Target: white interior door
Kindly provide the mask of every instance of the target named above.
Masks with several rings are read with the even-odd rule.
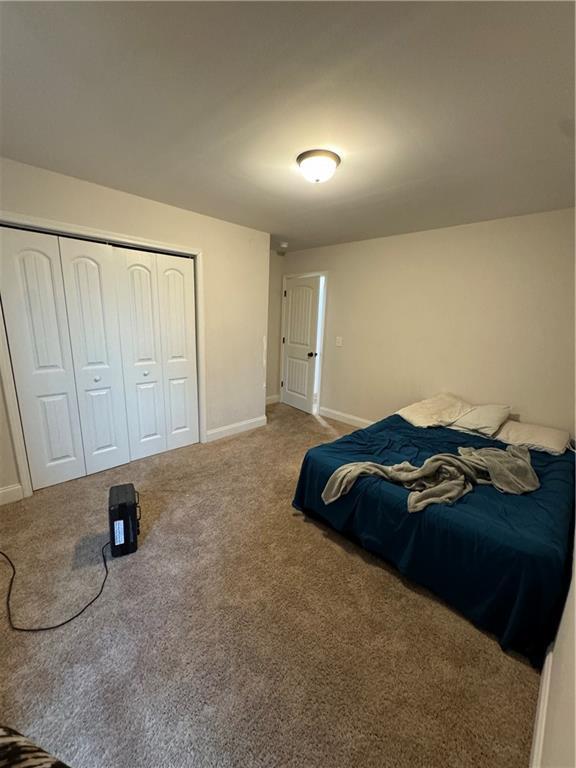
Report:
[[[156,254],[129,249],[114,248],[115,257],[118,261],[120,271],[119,286],[121,339],[131,460],[137,459],[163,451],[167,448],[165,421],[165,414],[157,273],[156,268]]]
[[[161,327],[163,376],[167,449],[171,449],[198,442],[199,438],[196,360],[194,275],[194,261],[190,259],[162,254],[156,254]]]
[[[1,230],[0,291],[17,391],[33,488],[37,489],[81,476],[86,474],[67,316],[58,241],[56,236],[5,228]]]
[[[86,468],[89,474],[129,462],[129,448],[119,327],[117,287],[119,270],[110,245],[60,237],[60,248],[69,321]]]
[[[318,349],[318,325],[320,286],[320,276],[298,277],[286,279],[285,287],[283,353],[283,385],[281,389],[281,401],[309,413],[314,413],[314,387]]]

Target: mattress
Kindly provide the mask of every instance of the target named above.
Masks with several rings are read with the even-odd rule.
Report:
[[[437,504],[417,513],[407,513],[407,489],[376,477],[362,477],[347,495],[326,506],[320,496],[329,477],[337,467],[352,461],[374,461],[388,466],[406,460],[418,466],[431,456],[444,452],[456,453],[459,446],[504,448],[504,443],[443,428],[416,428],[395,414],[367,428],[309,450],[304,458],[293,502],[294,508],[321,520],[395,566],[405,576],[435,593],[483,630],[495,634],[504,650],[514,650],[527,656],[535,667],[542,665],[546,650],[556,633],[570,580],[574,523],[574,456],[570,451],[559,457],[531,450],[532,463],[541,483],[539,490],[520,496],[502,494],[492,486],[481,485],[452,505]]]

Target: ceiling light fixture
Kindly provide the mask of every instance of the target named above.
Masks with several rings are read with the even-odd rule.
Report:
[[[296,161],[303,175],[309,182],[316,183],[321,183],[329,180],[334,174],[336,169],[341,162],[341,158],[335,153],[329,150],[317,149],[312,149],[299,154]]]

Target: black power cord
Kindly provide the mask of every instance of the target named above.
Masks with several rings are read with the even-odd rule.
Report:
[[[65,625],[71,622],[77,618],[99,598],[103,591],[109,573],[107,560],[105,554],[105,548],[110,544],[110,540],[102,547],[101,552],[105,571],[105,575],[98,593],[79,611],[75,614],[67,619],[57,624],[44,627],[24,627],[16,626],[13,622],[10,602],[13,585],[16,574],[16,567],[8,555],[0,550],[0,555],[2,555],[9,564],[12,570],[12,574],[7,592],[6,601],[7,612],[9,624],[12,630],[23,632],[39,632],[56,629]]]

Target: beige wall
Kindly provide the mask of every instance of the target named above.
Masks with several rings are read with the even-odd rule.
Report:
[[[278,396],[280,391],[280,340],[281,332],[282,282],[284,258],[272,250],[270,254],[269,285],[268,330],[268,342],[266,388],[267,397]]]
[[[328,274],[326,329],[320,406],[374,421],[407,404],[445,389],[475,402],[509,403],[522,420],[574,430],[574,210],[563,210],[326,247],[288,254],[283,260],[285,274],[323,270]],[[343,348],[335,348],[335,336],[343,336]]]
[[[5,211],[136,237],[146,240],[173,243],[191,249],[201,249],[203,256],[204,278],[206,368],[206,404],[207,430],[263,416],[265,407],[265,369],[263,354],[267,325],[268,301],[269,234],[261,232],[30,166],[3,159],[0,163],[0,207]],[[6,439],[2,430],[2,443]]]
[[[576,706],[575,702],[576,672],[575,660],[576,648],[575,626],[576,618],[576,592],[573,579],[559,631],[554,647],[549,690],[546,711],[541,761],[538,768],[571,768],[576,765],[576,744],[575,740]]]

